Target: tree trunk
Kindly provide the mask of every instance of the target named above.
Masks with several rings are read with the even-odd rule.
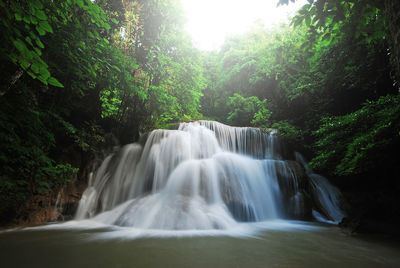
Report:
[[[400,0],[385,0],[385,10],[387,18],[387,21],[389,29],[390,38],[391,54],[394,69],[397,83],[398,87],[400,87]]]

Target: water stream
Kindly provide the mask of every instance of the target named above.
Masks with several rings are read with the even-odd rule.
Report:
[[[198,121],[190,123],[181,123],[178,130],[156,130],[150,133],[143,145],[137,143],[126,145],[117,152],[107,157],[98,170],[94,179],[83,195],[76,218],[78,220],[88,219],[105,224],[143,229],[168,230],[224,230],[235,228],[238,222],[255,222],[280,219],[305,219],[312,220],[312,214],[319,216],[315,219],[336,222],[341,220],[344,216],[340,208],[340,192],[324,178],[310,172],[303,161],[284,160],[276,130],[263,131],[255,128],[246,128],[230,127],[214,121]]]
[[[283,151],[276,130],[263,131],[255,128],[237,128],[210,121],[199,121],[190,123],[181,123],[178,130],[155,130],[139,143],[129,144],[107,157],[96,171],[82,197],[75,219],[68,222],[0,232],[0,256],[2,267],[400,267],[400,247],[391,241],[375,241],[343,234],[334,224],[340,221],[345,215],[341,208],[341,192],[325,178],[315,173],[309,168],[301,155]]]

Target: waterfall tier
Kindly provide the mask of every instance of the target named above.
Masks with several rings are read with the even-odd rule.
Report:
[[[286,161],[282,159],[278,137],[275,130],[264,131],[256,128],[244,128],[232,127],[211,121],[198,121],[189,123],[182,123],[177,130],[154,130],[148,136],[144,146],[137,143],[126,145],[117,152],[108,156],[99,167],[80,201],[76,219],[92,218],[103,223],[147,229],[182,230],[227,229],[242,221],[262,221],[281,218],[288,219],[311,219],[315,214],[319,219],[337,222],[343,217],[339,204],[340,192],[324,178],[311,172],[302,161]]]

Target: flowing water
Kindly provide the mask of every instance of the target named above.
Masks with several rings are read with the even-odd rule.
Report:
[[[345,215],[341,208],[341,192],[325,178],[312,172],[300,154],[291,154],[284,151],[275,130],[264,131],[256,128],[237,128],[210,121],[198,121],[190,123],[182,123],[177,130],[156,130],[143,137],[142,142],[127,145],[107,157],[96,171],[83,195],[74,221],[37,227],[0,232],[0,259],[3,267],[323,267],[395,267],[400,265],[400,249],[394,244],[370,241],[345,235],[334,225],[326,223],[338,223]]]
[[[182,123],[177,130],[156,130],[150,133],[143,145],[136,143],[127,145],[117,152],[108,156],[97,171],[94,179],[84,193],[77,212],[76,220],[88,219],[105,224],[130,227],[146,230],[228,230],[236,227],[239,222],[255,222],[279,219],[312,219],[312,214],[318,215],[318,219],[335,222],[340,221],[344,215],[340,209],[340,192],[324,178],[312,173],[305,165],[305,161],[284,160],[276,130],[263,131],[259,129],[230,127],[214,121],[198,121],[190,123]]]

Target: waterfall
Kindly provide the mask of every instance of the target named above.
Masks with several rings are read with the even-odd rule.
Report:
[[[243,127],[230,127],[214,121],[198,121],[187,123],[180,123],[178,130],[154,130],[148,136],[144,145],[137,143],[127,145],[105,159],[90,182],[81,199],[76,216],[77,221],[88,218],[108,224],[146,229],[179,230],[191,230],[228,229],[240,222],[259,221],[278,219],[311,219],[313,209],[322,215],[330,215],[330,203],[319,200],[319,206],[313,205],[315,197],[308,189],[316,189],[314,179],[306,175],[305,169],[302,163],[282,159],[277,131]],[[326,186],[330,182],[324,181],[324,192],[334,189]],[[330,217],[337,219],[337,215]]]
[[[57,195],[57,198],[52,212],[52,216],[51,216],[53,220],[57,220],[58,216],[62,213],[60,213],[62,210],[62,206],[61,199],[62,193],[60,190]]]
[[[322,221],[337,223],[339,223],[345,215],[343,211],[340,208],[341,197],[341,193],[338,188],[330,184],[328,180],[324,177],[318,174],[315,174],[311,168],[307,164],[304,158],[300,153],[296,152],[296,160],[300,162],[306,169],[307,174],[310,180],[310,184],[312,188],[311,193],[314,195],[315,205],[319,207],[320,213],[316,210],[312,211],[313,215],[317,220]]]

